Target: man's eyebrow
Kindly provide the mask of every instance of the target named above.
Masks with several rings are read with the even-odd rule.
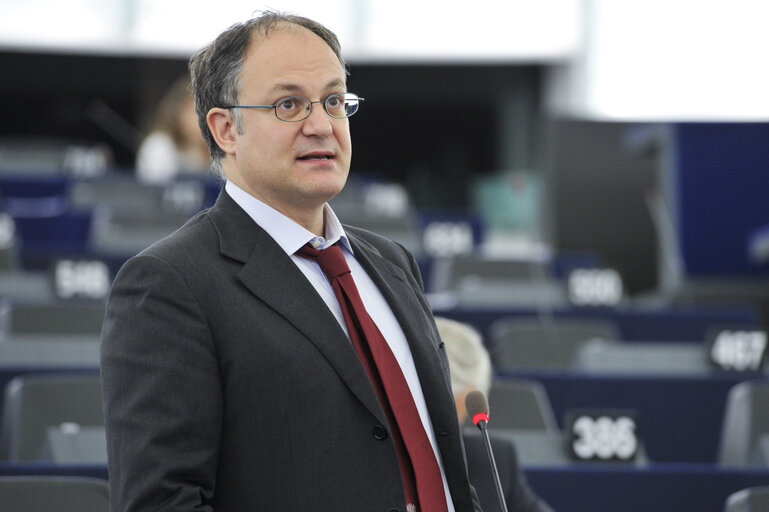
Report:
[[[294,93],[294,94],[303,92],[303,88],[297,84],[291,83],[278,83],[270,89],[270,93],[284,92]],[[336,78],[327,83],[325,90],[333,89],[339,87],[344,87],[345,83],[343,79]]]
[[[345,87],[346,85],[345,81],[341,79],[337,78],[329,82],[326,86],[326,90],[327,90],[339,87]]]
[[[301,87],[297,85],[293,84],[277,84],[271,88],[270,93],[281,92],[285,91],[286,92],[301,92]]]

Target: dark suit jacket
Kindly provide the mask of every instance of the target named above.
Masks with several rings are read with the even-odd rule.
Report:
[[[508,511],[509,512],[553,512],[548,504],[539,498],[530,487],[519,465],[515,446],[510,439],[495,436],[493,432],[489,432],[490,441]],[[470,481],[476,491],[484,512],[497,512],[501,510],[495,486],[485,445],[480,431],[474,426],[464,428],[464,439],[467,455],[467,464]]]
[[[380,437],[387,421],[351,343],[317,292],[281,248],[223,190],[214,206],[191,219],[179,231],[129,260],[115,278],[103,329],[101,369],[104,395],[112,507],[115,512],[205,511],[228,512],[282,511],[377,512],[406,509],[396,454],[390,436]],[[457,512],[479,509],[467,479],[461,435],[450,390],[447,359],[422,290],[421,280],[414,258],[399,245],[364,230],[345,227],[356,256],[383,293],[407,336],[424,393]]]

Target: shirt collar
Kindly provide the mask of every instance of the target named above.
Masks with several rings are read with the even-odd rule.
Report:
[[[226,181],[225,190],[236,203],[261,227],[269,234],[288,255],[292,255],[306,243],[310,242],[319,249],[324,249],[337,242],[352,254],[352,249],[341,223],[327,202],[324,206],[324,237],[318,237],[314,234],[288,217],[248,193],[230,180]]]

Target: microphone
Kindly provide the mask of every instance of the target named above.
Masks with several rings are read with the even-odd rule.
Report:
[[[488,401],[485,395],[481,391],[475,390],[467,394],[465,400],[465,404],[467,411],[473,422],[481,431],[491,470],[495,485],[501,512],[506,512],[508,511],[491,445],[487,429],[489,418],[489,410]]]
[[[467,393],[465,400],[466,409],[472,420],[472,422],[482,430],[484,430],[489,420],[489,408],[486,396],[481,391],[475,390]]]

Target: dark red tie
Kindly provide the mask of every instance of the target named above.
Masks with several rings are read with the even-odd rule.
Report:
[[[320,251],[307,244],[298,251],[298,255],[316,260],[330,282],[341,309],[353,344],[373,385],[388,421],[398,457],[407,503],[416,505],[423,512],[447,512],[447,503],[439,466],[405,378],[395,357],[380,331],[365,309],[341,248],[336,245]]]

